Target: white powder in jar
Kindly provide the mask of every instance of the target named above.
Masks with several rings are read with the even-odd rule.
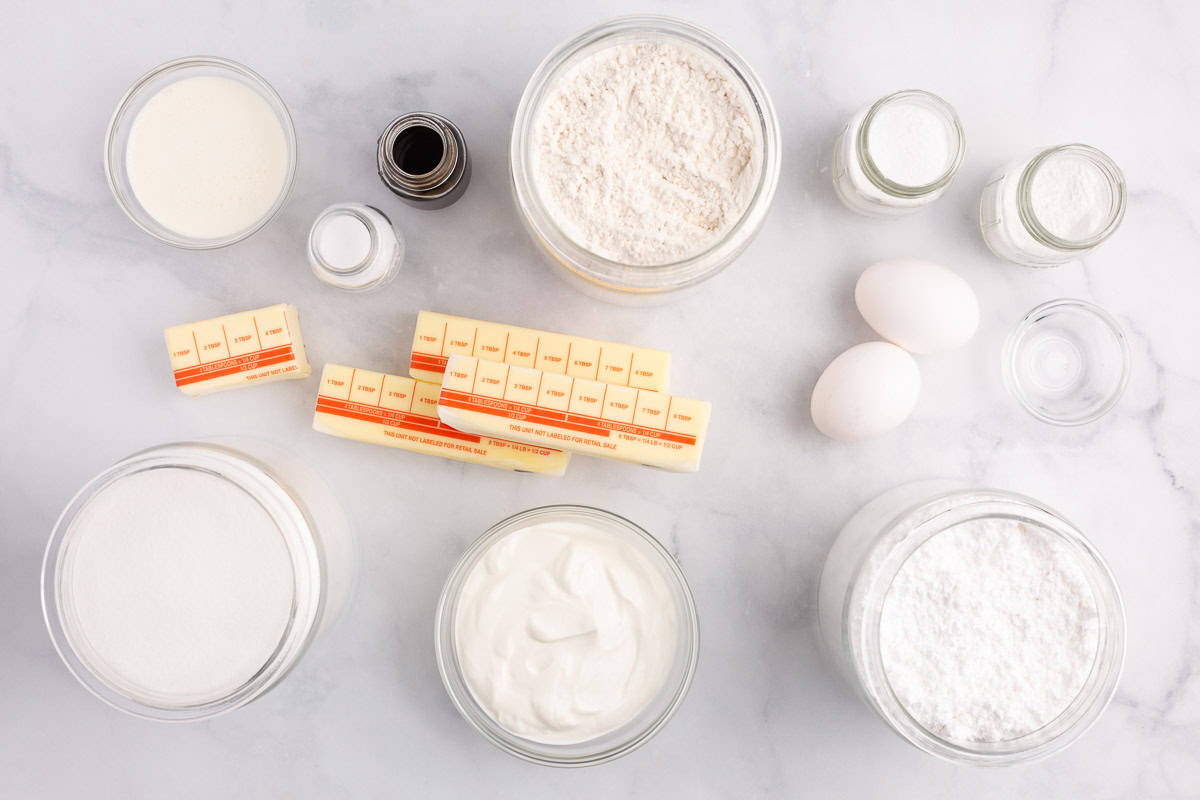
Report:
[[[646,266],[667,264],[696,256],[718,243],[748,209],[761,171],[762,139],[748,96],[731,70],[717,59],[685,44],[656,40],[614,44],[588,56],[570,68],[549,90],[534,120],[533,172],[537,190],[554,222],[579,245],[595,254],[621,263]]]
[[[919,547],[899,570],[884,601],[880,625],[881,655],[887,678],[901,704],[922,725],[937,736],[957,742],[999,742],[1023,736],[1045,726],[1061,714],[1079,694],[1096,660],[1099,636],[1098,611],[1086,575],[1067,545],[1046,531],[1015,520],[995,518],[967,522],[938,534]]]
[[[1109,178],[1092,160],[1074,153],[1059,153],[1049,157],[1038,166],[1030,185],[1030,201],[1035,217],[1048,232],[1061,239],[1071,242],[1085,241],[1101,233],[1112,218],[1114,206],[1114,193]]]
[[[872,118],[867,136],[868,153],[882,176],[901,186],[914,187],[926,186],[937,181],[950,169],[956,154],[956,146],[943,115],[920,102],[897,99],[882,105]]]

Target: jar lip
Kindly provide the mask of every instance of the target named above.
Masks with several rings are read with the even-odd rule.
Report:
[[[448,119],[432,112],[418,111],[399,115],[386,125],[377,142],[377,164],[379,173],[390,188],[402,190],[406,195],[425,200],[436,200],[452,192],[458,185],[465,171],[464,161],[468,158],[465,142],[458,127]],[[436,132],[442,144],[442,156],[434,168],[424,173],[415,174],[405,171],[395,159],[393,149],[398,136],[412,127],[421,127]]]
[[[781,135],[777,114],[766,87],[757,74],[732,46],[711,31],[679,18],[660,15],[628,15],[609,19],[587,27],[556,46],[535,68],[519,102],[510,137],[509,158],[509,178],[522,218],[534,239],[560,265],[585,282],[624,293],[652,294],[685,288],[712,277],[734,261],[758,231],[773,201],[780,175]],[[699,49],[726,66],[745,94],[757,124],[761,154],[758,181],[743,214],[718,241],[704,251],[678,261],[655,265],[626,264],[592,252],[575,242],[548,213],[537,190],[528,153],[533,123],[542,99],[554,79],[584,50],[605,42],[638,35],[664,35]]]
[[[378,253],[379,241],[374,222],[364,214],[353,204],[343,203],[330,206],[320,213],[310,229],[308,240],[309,253],[313,261],[314,267],[331,274],[339,279],[352,277],[365,271]],[[326,261],[317,244],[319,230],[336,216],[350,216],[362,223],[368,232],[369,238],[369,245],[366,255],[357,263],[348,267],[338,267]]]
[[[41,595],[43,618],[54,647],[70,672],[89,692],[112,707],[136,717],[163,722],[185,722],[209,719],[242,706],[269,690],[295,665],[310,643],[325,606],[325,564],[313,533],[315,527],[305,507],[270,466],[230,446],[207,442],[185,441],[155,446],[130,455],[97,474],[74,495],[56,521],[44,554],[41,575]],[[119,687],[95,672],[71,642],[70,623],[64,620],[61,588],[63,561],[72,539],[72,523],[98,493],[120,479],[148,470],[165,468],[189,469],[214,475],[230,482],[251,496],[276,523],[291,560],[294,582],[290,616],[277,646],[264,664],[240,686],[221,698],[190,704],[164,702]]]
[[[1092,146],[1079,143],[1071,143],[1046,148],[1034,156],[1022,170],[1017,186],[1017,208],[1020,221],[1030,235],[1041,244],[1054,249],[1072,252],[1083,251],[1096,247],[1114,233],[1123,220],[1127,202],[1126,184],[1123,173],[1117,164],[1103,152]],[[1100,171],[1108,181],[1115,200],[1107,224],[1093,235],[1082,240],[1069,240],[1054,235],[1038,219],[1032,205],[1032,184],[1038,170],[1050,159],[1061,154],[1077,155],[1088,161]]]
[[[896,92],[879,99],[869,107],[857,132],[855,148],[863,174],[880,190],[897,197],[917,198],[945,188],[953,181],[965,157],[965,134],[960,120],[954,108],[940,96],[924,90],[908,89]],[[954,156],[945,171],[934,181],[918,186],[910,186],[893,181],[884,175],[870,154],[869,141],[870,127],[879,111],[889,104],[900,101],[913,99],[936,109],[943,117],[950,131],[954,134]]]
[[[1070,745],[1093,725],[1111,701],[1124,664],[1126,632],[1125,610],[1116,580],[1104,559],[1082,532],[1051,508],[1025,495],[998,489],[954,489],[942,491],[896,514],[872,543],[852,579],[843,610],[843,626],[851,632],[851,607],[860,605],[864,608],[861,628],[846,635],[870,703],[896,733],[917,748],[948,761],[979,766],[992,766],[1025,763],[1046,757]],[[1000,517],[1025,521],[1039,527],[1068,546],[1089,579],[1100,621],[1100,636],[1091,672],[1077,696],[1059,716],[1039,729],[1012,740],[975,744],[948,740],[927,729],[910,714],[893,691],[884,669],[879,638],[883,602],[899,569],[911,554],[933,536],[970,520]],[[902,537],[890,542],[891,551],[884,555],[886,567],[871,576],[865,574],[867,562],[881,550],[889,533]]]
[[[159,241],[184,249],[199,250],[216,249],[242,241],[262,229],[277,215],[291,195],[298,169],[298,144],[294,123],[286,104],[271,84],[251,68],[234,60],[217,56],[195,55],[174,59],[160,64],[142,74],[126,91],[119,100],[109,121],[104,140],[104,167],[107,184],[119,207],[136,226]],[[124,173],[125,149],[117,150],[117,142],[132,103],[157,80],[172,73],[195,68],[211,68],[233,73],[254,89],[274,111],[280,123],[288,149],[288,166],[278,197],[262,217],[245,229],[225,236],[210,238],[197,238],[178,233],[160,223],[157,230],[146,219],[154,220],[131,193],[128,198],[121,187],[117,172]]]
[[[614,513],[590,506],[565,504],[536,507],[511,515],[490,528],[469,546],[449,573],[438,601],[434,630],[435,655],[443,685],[455,708],[474,730],[499,749],[524,760],[544,766],[563,767],[586,767],[612,761],[637,749],[656,735],[673,717],[689,691],[698,662],[700,633],[698,615],[691,589],[677,561],[656,538],[636,524]],[[649,547],[665,570],[680,605],[679,631],[687,646],[677,650],[675,666],[656,699],[646,708],[657,707],[658,713],[639,727],[631,728],[636,718],[620,728],[587,741],[566,745],[548,744],[534,741],[509,732],[487,714],[476,701],[459,668],[454,637],[458,595],[472,570],[494,543],[510,534],[547,519],[565,519],[599,520],[614,533],[619,530]],[[601,742],[628,727],[624,737],[614,742]]]

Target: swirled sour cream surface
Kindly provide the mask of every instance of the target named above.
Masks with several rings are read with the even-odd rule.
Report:
[[[571,744],[593,739],[630,721],[658,694],[670,672],[676,654],[678,621],[675,601],[665,577],[635,543],[602,528],[579,522],[541,522],[508,534],[494,543],[469,573],[460,593],[455,619],[455,647],[466,682],[474,698],[499,725],[519,736],[546,744]]]

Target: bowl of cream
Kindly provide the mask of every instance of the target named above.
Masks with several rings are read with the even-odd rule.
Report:
[[[559,46],[541,63],[529,81],[516,112],[510,144],[510,171],[515,200],[527,230],[554,264],[605,299],[660,295],[694,285],[714,275],[738,257],[761,227],[775,192],[780,170],[780,138],[778,120],[764,84],[735,50],[710,32],[684,21],[654,16],[630,16],[595,25]]]
[[[178,59],[156,67],[137,80],[120,100],[110,122],[105,141],[105,168],[109,186],[120,207],[138,227],[163,242],[186,249],[212,249],[240,241],[263,227],[284,206],[296,174],[297,146],[293,122],[282,99],[261,76],[239,63],[218,57],[197,56]]]
[[[583,506],[549,506],[522,512],[495,525],[469,548],[448,577],[438,606],[435,642],[439,669],[448,694],[459,712],[483,737],[512,755],[549,766],[585,766],[617,759],[644,744],[670,720],[688,691],[697,661],[699,632],[695,605],[684,576],[672,556],[646,531],[615,514]]]

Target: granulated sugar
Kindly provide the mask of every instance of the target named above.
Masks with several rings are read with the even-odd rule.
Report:
[[[208,702],[228,695],[259,671],[279,645],[290,616],[295,590],[290,554],[274,520],[249,494],[225,479],[193,469],[160,468],[141,472],[114,481],[89,501],[72,524],[62,591],[68,637],[92,670],[121,691],[138,698],[177,705]]]
[[[997,518],[967,522],[931,538],[910,556],[892,583],[884,603],[880,626],[881,653],[886,676],[900,702],[916,720],[936,735],[958,742],[995,742],[1013,739],[1041,728],[1061,714],[1080,692],[1096,658],[1099,637],[1097,608],[1085,574],[1067,546],[1043,530],[1012,520]]]
[[[744,214],[753,195],[761,167],[761,136],[745,93],[730,70],[714,58],[689,47],[664,41],[615,44],[592,54],[568,70],[548,92],[535,121],[533,168],[538,192],[556,224],[579,245],[596,254],[625,264],[662,265],[695,256],[715,245]]]

